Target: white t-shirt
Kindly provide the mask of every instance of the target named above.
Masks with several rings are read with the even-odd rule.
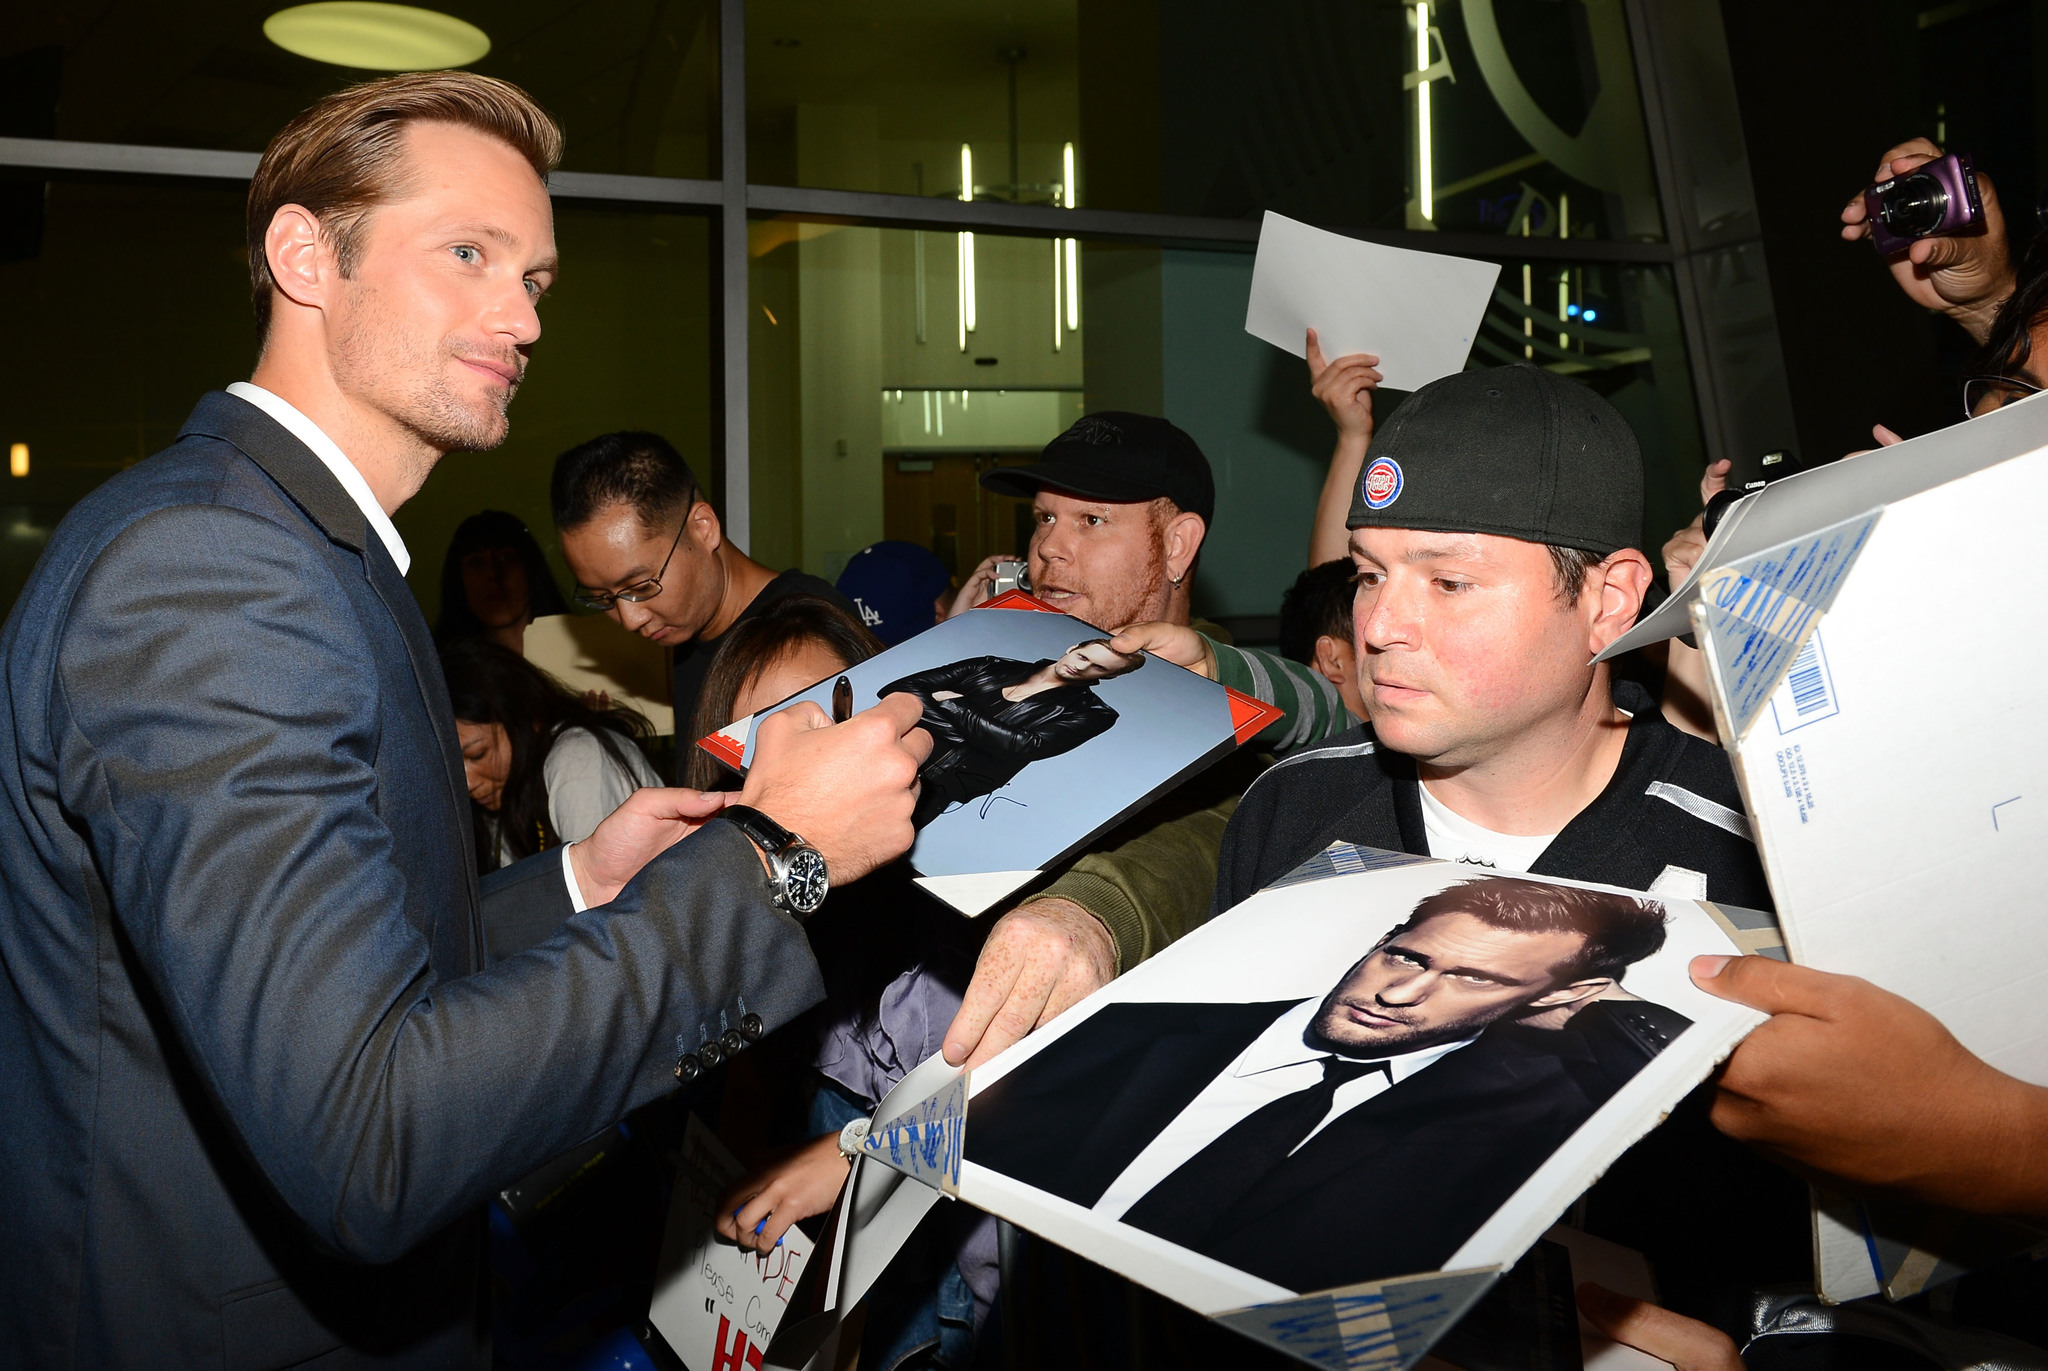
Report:
[[[1431,857],[1507,872],[1526,874],[1557,835],[1524,836],[1503,834],[1485,828],[1451,811],[1433,796],[1425,783],[1419,785],[1427,841]]]
[[[544,760],[543,771],[550,821],[564,846],[587,838],[604,819],[638,788],[660,786],[662,781],[636,745],[627,739],[619,738],[619,748],[631,773],[624,772],[589,730],[572,726],[558,735]],[[500,836],[500,864],[510,864],[514,857]]]

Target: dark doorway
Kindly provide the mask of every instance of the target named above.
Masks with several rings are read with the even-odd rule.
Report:
[[[928,452],[915,454],[885,453],[884,498],[884,535],[887,539],[908,541],[931,548],[953,576],[956,585],[986,557],[998,553],[1026,556],[1032,529],[1030,501],[989,492],[980,485],[980,475],[997,466],[1025,465],[1037,459],[1037,453]]]

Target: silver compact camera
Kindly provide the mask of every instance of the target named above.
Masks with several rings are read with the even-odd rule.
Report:
[[[1027,562],[1020,560],[999,560],[994,564],[991,598],[1015,590],[1030,591],[1031,587]]]

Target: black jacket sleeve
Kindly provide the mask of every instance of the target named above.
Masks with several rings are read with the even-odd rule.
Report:
[[[1031,762],[1063,754],[1104,733],[1116,722],[1117,713],[1091,692],[1083,692],[1070,703],[1025,701],[1022,707],[1009,709],[1003,722],[981,713],[966,699],[942,701],[937,707],[953,721],[961,737],[970,745],[989,753]]]

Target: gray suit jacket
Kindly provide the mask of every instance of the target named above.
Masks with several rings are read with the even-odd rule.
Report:
[[[470,1366],[484,1352],[480,1207],[490,1193],[671,1087],[674,1059],[753,1012],[774,1027],[823,993],[802,929],[773,909],[751,844],[721,821],[658,857],[613,904],[572,917],[556,853],[499,872],[479,895],[453,722],[425,623],[389,556],[331,473],[269,417],[235,397],[205,397],[173,447],[107,482],[64,519],[6,625],[0,699],[0,1206],[0,1343],[10,1364],[41,1366]],[[555,931],[535,947],[485,968],[484,915]]]

